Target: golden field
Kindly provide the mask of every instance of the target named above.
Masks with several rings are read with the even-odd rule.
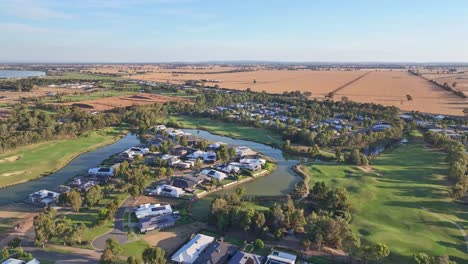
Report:
[[[206,86],[217,86],[224,88],[243,90],[249,88],[254,91],[280,94],[286,91],[294,91],[311,92],[313,98],[323,98],[330,92],[342,87],[334,96],[333,100],[340,100],[344,96],[353,101],[368,103],[375,103],[387,106],[395,106],[405,111],[413,110],[428,113],[464,116],[463,110],[468,108],[468,100],[454,95],[417,76],[411,75],[404,70],[353,70],[349,71],[341,70],[323,71],[301,70],[271,70],[260,67],[250,67],[248,71],[234,72],[225,72],[231,70],[235,70],[237,68],[216,66],[192,68],[188,66],[175,68],[160,68],[156,66],[149,66],[145,68],[148,72],[141,74],[130,74],[125,77],[134,79],[158,81],[181,84],[188,80],[206,80],[202,83]],[[457,79],[457,87],[461,90],[468,89],[466,79]],[[407,101],[406,94],[412,95],[413,100]],[[101,73],[113,68],[100,68]],[[454,78],[464,77],[460,75]],[[363,74],[367,74],[359,79]]]

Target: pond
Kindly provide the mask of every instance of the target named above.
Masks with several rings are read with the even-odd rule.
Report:
[[[78,156],[61,169],[47,176],[34,180],[0,189],[0,205],[9,204],[7,203],[22,201],[27,198],[29,194],[42,189],[57,190],[58,186],[80,173],[86,172],[90,168],[95,167],[99,165],[110,156],[136,145],[140,144],[140,141],[135,134],[129,134],[114,143],[92,151],[84,153]]]
[[[39,71],[34,71],[16,70],[0,70],[0,79],[9,78],[17,78],[30,77],[45,76],[46,74],[45,72]]]

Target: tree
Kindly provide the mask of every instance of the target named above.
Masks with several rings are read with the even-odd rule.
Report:
[[[413,260],[416,264],[432,264],[432,262],[431,257],[424,253],[423,253],[412,254]]]
[[[111,237],[107,239],[105,243],[105,249],[111,250],[110,251],[114,254],[112,255],[119,256],[122,251],[122,249],[119,243],[114,237]]]
[[[113,264],[117,259],[117,258],[113,253],[111,250],[106,248],[101,256],[100,261],[100,263],[105,264]]]
[[[3,260],[7,260],[8,259],[10,254],[9,255],[9,251],[7,247],[3,247],[2,252],[2,256]]]
[[[413,99],[411,95],[409,94],[407,94],[406,97],[408,101],[412,101]]]
[[[257,232],[259,233],[265,231],[265,227],[266,219],[264,213],[260,211],[255,211],[252,223],[253,223],[253,229]]]
[[[165,264],[166,262],[165,255],[165,251],[162,249],[158,247],[150,247],[152,248],[147,248],[143,251],[142,255],[143,261],[145,264]]]
[[[87,204],[87,206],[91,208],[98,204],[100,200],[102,197],[102,189],[99,185],[95,185],[89,189],[88,190],[85,194],[85,200]]]
[[[68,197],[70,205],[71,203],[72,209],[76,212],[78,212],[79,211],[81,207],[83,202],[82,199],[80,192],[76,189],[74,189],[69,193]]]
[[[127,258],[127,263],[130,264],[142,264],[143,262],[141,258],[131,256]]]
[[[390,250],[389,249],[386,245],[377,243],[378,244],[374,244],[367,241],[364,241],[362,245],[361,246],[361,253],[363,258],[366,262],[369,260],[374,261],[378,261],[386,257],[390,254]]]
[[[248,231],[250,228],[252,224],[252,220],[254,215],[254,210],[252,209],[247,209],[242,211],[240,222],[240,226],[244,231]]]
[[[21,242],[21,239],[18,237],[16,237],[14,238],[8,242],[8,247],[12,249],[14,249],[20,246]]]
[[[254,244],[254,248],[257,250],[263,249],[265,245],[263,241],[262,240],[257,238],[256,240],[255,238]]]

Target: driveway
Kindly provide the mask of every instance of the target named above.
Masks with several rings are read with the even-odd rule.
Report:
[[[103,235],[98,237],[92,242],[92,246],[97,249],[105,249],[105,242],[108,238],[113,237],[121,244],[123,244],[129,241],[127,232],[124,227],[127,220],[128,219],[124,219],[124,215],[126,211],[130,212],[135,200],[131,197],[124,201],[122,205],[117,211],[115,217],[113,230]]]

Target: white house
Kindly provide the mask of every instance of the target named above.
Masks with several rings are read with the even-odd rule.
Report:
[[[217,149],[222,145],[226,145],[226,143],[222,142],[218,142],[208,145],[208,148],[213,149]]]
[[[159,216],[163,215],[172,214],[172,209],[170,204],[164,205],[158,204],[154,204],[146,203],[148,204],[143,204],[139,206],[134,208],[134,211],[137,218],[142,218],[150,216]]]
[[[168,185],[159,185],[154,191],[150,192],[150,194],[157,195],[166,196],[177,197],[177,198],[184,194],[186,192],[182,189],[174,186]]]
[[[127,153],[129,157],[133,158],[135,156],[142,156],[148,153],[149,151],[149,149],[147,148],[133,147],[129,149],[123,152],[126,153]]]
[[[266,160],[261,158],[258,158],[254,159],[240,159],[240,163],[257,163],[261,165],[262,166],[264,166],[266,164]]]
[[[29,195],[30,201],[34,203],[45,204],[43,205],[48,205],[53,202],[55,202],[58,198],[60,194],[56,192],[45,190],[44,189],[39,191],[38,191]]]
[[[215,239],[214,237],[204,235],[200,234],[197,234],[187,243],[180,248],[170,259],[174,262],[184,264],[190,264],[194,263],[199,256]]]
[[[228,177],[228,175],[222,172],[211,169],[205,169],[201,171],[200,174],[204,175],[220,180],[220,181]]]
[[[114,175],[115,171],[113,167],[98,167],[96,168],[92,168],[88,170],[88,174],[90,174],[100,176],[108,176],[110,177]]]
[[[2,264],[40,264],[40,262],[36,259],[35,258],[27,262],[24,261],[19,259],[10,258],[8,259],[7,260],[2,262]]]
[[[240,168],[241,167],[229,164],[227,165],[219,165],[216,169],[223,172],[228,173],[238,173],[240,170]]]
[[[266,264],[295,264],[296,262],[297,256],[288,253],[277,251],[273,251],[267,258]]]

